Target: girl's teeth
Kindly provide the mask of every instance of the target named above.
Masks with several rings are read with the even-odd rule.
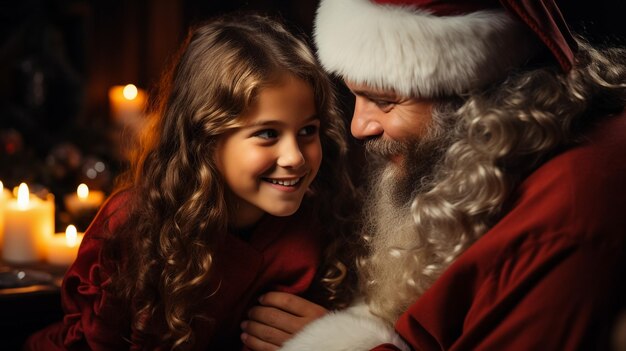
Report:
[[[281,180],[271,179],[270,181],[274,184],[276,184],[284,186],[292,186],[298,183],[300,179],[288,180]]]

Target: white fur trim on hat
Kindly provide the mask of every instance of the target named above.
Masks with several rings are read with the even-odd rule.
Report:
[[[403,351],[409,351],[410,349],[397,333],[396,334],[392,326],[370,313],[368,307],[364,304],[359,304],[342,311],[332,312],[308,325],[291,339],[287,341],[279,351],[316,351],[320,350],[329,351],[363,351],[370,350],[379,345],[387,343],[394,345]]]
[[[355,83],[364,84],[376,88],[391,89],[404,96],[429,97],[465,93],[474,88],[480,88],[503,78],[511,68],[518,67],[528,60],[538,46],[536,40],[523,24],[515,20],[502,10],[479,11],[461,15],[439,17],[422,10],[404,6],[379,5],[367,0],[321,0],[316,16],[314,37],[320,60],[325,69]]]

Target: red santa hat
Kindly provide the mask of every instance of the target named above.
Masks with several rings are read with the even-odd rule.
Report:
[[[564,71],[569,71],[572,65],[576,44],[553,0],[325,0],[321,0],[315,22],[314,37],[322,65],[329,71],[353,82],[383,89],[392,89],[405,96],[429,97],[462,94],[474,89],[483,87],[505,77],[511,69],[522,66],[537,55],[543,45]]]

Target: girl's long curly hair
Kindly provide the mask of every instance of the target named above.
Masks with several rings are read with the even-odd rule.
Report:
[[[616,48],[597,50],[578,37],[579,47],[574,68],[567,74],[560,73],[557,67],[530,69],[513,74],[509,78],[485,91],[468,95],[461,103],[443,103],[434,107],[433,118],[436,122],[445,124],[454,119],[454,129],[446,131],[450,136],[449,145],[430,178],[404,212],[387,214],[398,222],[393,228],[382,228],[384,223],[369,222],[369,227],[378,232],[368,233],[372,241],[367,244],[371,252],[362,269],[364,288],[371,310],[391,323],[433,283],[451,263],[494,224],[502,214],[503,208],[520,181],[556,152],[577,142],[586,126],[601,118],[622,111],[626,102],[626,50]],[[365,216],[374,217],[374,212]]]
[[[225,184],[213,160],[219,136],[243,124],[239,116],[245,113],[262,89],[276,83],[281,74],[290,73],[313,86],[317,113],[321,121],[320,136],[324,159],[305,201],[312,202],[325,231],[324,237],[330,239],[319,278],[326,288],[329,307],[350,299],[351,289],[345,267],[338,258],[352,232],[351,211],[355,194],[346,166],[347,145],[345,127],[336,107],[336,99],[330,80],[321,69],[305,41],[292,34],[278,21],[258,15],[240,16],[222,16],[192,29],[172,66],[163,77],[156,100],[152,102],[152,120],[131,160],[131,166],[122,179],[121,185],[131,193],[128,219],[104,249],[113,262],[124,262],[112,276],[111,292],[123,301],[129,301],[134,343],[158,344],[173,349],[188,349],[194,342],[193,320],[199,318],[211,319],[211,315],[202,315],[195,309],[197,301],[211,297],[210,284],[216,251],[227,230],[230,209],[225,200]]]

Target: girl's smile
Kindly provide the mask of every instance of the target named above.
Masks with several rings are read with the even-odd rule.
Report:
[[[305,176],[300,176],[302,177],[278,179],[274,178],[263,178],[261,179],[275,186],[279,190],[289,192],[297,190],[298,186],[302,184],[301,181]]]

